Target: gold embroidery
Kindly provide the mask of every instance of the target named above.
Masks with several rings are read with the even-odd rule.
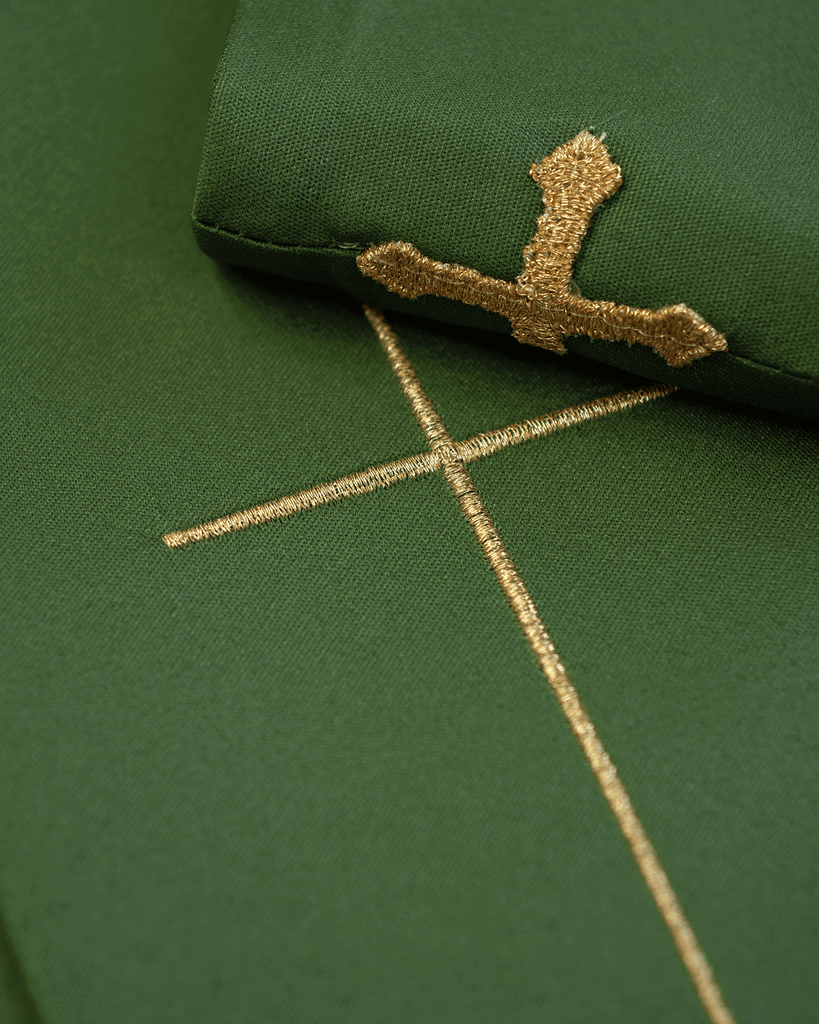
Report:
[[[299,511],[317,507],[348,497],[373,491],[378,488],[390,486],[400,481],[434,472],[441,462],[428,452],[373,467],[269,502],[186,529],[170,532],[161,539],[170,548],[181,547],[193,542],[222,535],[292,515]]]
[[[167,547],[174,548],[292,515],[299,511],[318,507],[344,498],[366,493],[440,470],[442,458],[433,452],[425,452],[377,466],[235,513],[190,528],[168,533],[161,538]],[[461,462],[469,462],[496,453],[506,447],[551,434],[556,431],[636,406],[674,392],[678,388],[662,385],[615,394],[479,435],[453,444],[453,449]]]
[[[522,442],[667,395],[677,388],[661,386],[606,397],[458,442],[451,439],[382,313],[365,306],[364,311],[374,328],[431,447],[431,451],[388,463],[186,530],[166,534],[162,541],[171,548],[286,516],[356,494],[361,494],[442,469],[500,584],[547,679],[552,688],[630,848],[712,1024],[734,1024],[713,974],[621,781],[558,656],[534,604],[498,534],[464,464]]]
[[[433,451],[442,457],[444,472],[546,677],[616,819],[676,946],[678,952],[712,1024],[733,1024],[733,1019],[702,950],[615,768],[562,664],[532,600],[506,549],[466,469],[460,462],[454,444],[391,329],[379,311],[364,307],[372,324]]]
[[[507,447],[540,437],[544,437],[559,430],[630,408],[668,395],[679,389],[673,386],[657,385],[653,387],[615,394],[519,423],[494,431],[480,434],[470,439],[453,443],[453,449],[461,462],[470,462],[484,456],[493,454]]]
[[[727,351],[727,341],[697,313],[682,304],[650,310],[583,298],[572,289],[572,266],[595,209],[618,189],[622,181],[619,165],[614,164],[603,141],[586,130],[557,149],[528,172],[543,191],[544,212],[538,217],[535,236],[523,251],[524,269],[514,283],[487,277],[472,268],[430,260],[409,243],[396,241],[370,247],[356,259],[360,270],[402,296],[412,298],[428,294],[466,302],[500,314],[509,319],[516,339],[564,354],[563,336],[576,335],[650,345],[673,367],[683,366],[714,351]]]

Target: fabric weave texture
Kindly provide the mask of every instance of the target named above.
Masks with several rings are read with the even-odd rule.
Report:
[[[228,0],[12,1],[3,8],[0,179],[6,241],[0,252],[0,837],[0,1020],[27,1024],[254,1024],[260,1021],[430,1024],[704,1022],[703,1012],[613,818],[449,487],[436,474],[182,549],[165,548],[163,534],[423,450],[426,441],[357,301],[327,287],[216,264],[193,244],[189,219],[208,114],[208,91],[234,12]],[[474,482],[615,764],[740,1024],[814,1024],[819,1001],[816,818],[819,783],[819,446],[815,423],[683,390],[668,397],[504,450],[469,465]],[[572,352],[560,358],[496,332],[393,312],[388,318],[450,435],[457,440],[646,384],[643,377]],[[348,7],[280,7],[282,19],[312,18],[318,40],[346,31]],[[311,115],[334,133],[340,103],[331,81]],[[445,58],[430,28],[427,62],[445,77]],[[513,248],[530,236],[529,210],[521,200]],[[514,57],[497,15],[499,68]],[[387,7],[375,3],[358,22],[364,35]],[[542,126],[536,126],[530,156],[542,157]],[[434,234],[440,207],[430,202],[426,227]],[[457,54],[461,36],[451,31],[440,43]],[[447,127],[443,106],[420,114]],[[597,30],[575,16],[577,38]]]

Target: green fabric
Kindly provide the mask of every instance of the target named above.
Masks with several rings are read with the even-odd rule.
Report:
[[[41,1020],[36,1007],[24,968],[20,960],[0,908],[0,1024],[40,1024]]]
[[[508,320],[473,307],[439,298],[404,300],[357,272],[356,248],[393,239],[411,242],[427,255],[512,281],[522,269],[521,251],[533,234],[542,199],[528,168],[585,127],[605,131],[612,158],[623,167],[624,186],[596,212],[575,266],[575,280],[585,296],[654,309],[683,301],[728,337],[729,350],[674,370],[649,348],[589,339],[571,339],[572,351],[669,383],[792,414],[819,418],[819,181],[814,142],[819,74],[819,8],[800,0],[771,4],[726,0],[667,0],[512,2],[415,0],[411,2],[242,0],[217,77],[194,210],[195,233],[202,248],[217,259],[299,279],[333,284],[367,303],[508,334]]]
[[[438,474],[179,551],[164,548],[161,534],[427,447],[396,380],[357,304],[327,290],[215,265],[193,245],[188,219],[207,116],[208,86],[233,13],[228,2],[28,2],[4,9],[2,184],[5,242],[2,252],[0,636],[0,956],[6,1015],[19,1024],[256,1024],[260,1021],[429,1024],[698,1022],[705,1018],[620,834],[451,492]],[[508,450],[471,466],[475,481],[615,762],[741,1024],[812,1023],[819,998],[816,830],[819,636],[819,447],[814,425],[687,392]],[[560,360],[498,334],[397,315],[389,317],[443,419],[456,439],[633,386],[639,378],[572,354]]]

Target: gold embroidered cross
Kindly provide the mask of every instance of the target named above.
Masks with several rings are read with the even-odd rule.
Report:
[[[712,1024],[734,1024],[716,980],[622,781],[559,657],[530,594],[518,572],[470,476],[466,464],[514,445],[660,398],[678,389],[665,385],[611,395],[461,441],[453,440],[391,328],[378,310],[363,307],[428,443],[429,450],[337,479],[197,526],[169,533],[162,538],[168,548],[177,548],[382,488],[440,470],[445,476],[491,567],[611,809]]]
[[[614,194],[622,183],[621,168],[613,162],[603,141],[585,130],[530,169],[530,174],[543,191],[544,212],[538,217],[535,238],[523,249],[524,270],[514,282],[495,279],[463,266],[430,260],[409,243],[398,241],[371,246],[357,258],[360,270],[403,297],[414,298],[428,294],[462,301],[498,313],[510,319],[513,335],[520,341],[565,354],[564,336],[575,335],[649,345],[673,367],[683,366],[714,351],[727,351],[727,340],[694,311],[682,303],[652,310],[587,299],[574,292],[571,278],[573,263],[596,207]]]

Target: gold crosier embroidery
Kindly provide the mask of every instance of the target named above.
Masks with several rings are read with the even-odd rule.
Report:
[[[499,313],[511,321],[513,335],[520,341],[564,354],[564,336],[575,335],[649,345],[673,367],[680,367],[716,351],[727,351],[727,340],[694,311],[682,304],[651,310],[586,299],[572,290],[572,266],[596,207],[614,194],[622,183],[621,168],[612,161],[602,140],[585,130],[530,169],[530,174],[543,191],[544,212],[538,217],[535,237],[523,250],[524,269],[514,283],[495,279],[463,266],[430,260],[408,242],[397,241],[371,246],[356,259],[360,270],[403,297],[414,298],[427,294],[454,299]]]

